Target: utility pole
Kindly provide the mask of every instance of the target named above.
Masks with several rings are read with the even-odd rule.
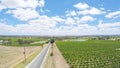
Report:
[[[23,51],[24,55],[25,63],[26,65],[26,52],[25,43],[24,45],[24,53]]]
[[[26,41],[25,43],[21,38],[19,40],[18,38],[18,43],[19,45],[23,45],[23,51],[25,64],[26,64],[26,50],[25,45]]]

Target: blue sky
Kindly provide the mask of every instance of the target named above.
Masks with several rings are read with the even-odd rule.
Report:
[[[52,35],[56,36],[63,35],[117,35],[115,34],[119,35],[120,33],[120,1],[118,0],[115,1],[111,0],[0,0],[0,35],[43,35]]]

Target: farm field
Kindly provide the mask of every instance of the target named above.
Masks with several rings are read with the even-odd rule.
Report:
[[[23,61],[24,61],[24,56],[23,51],[24,51],[23,47],[18,47],[4,46],[0,45],[0,68],[12,68],[17,64],[18,64]],[[40,46],[28,46],[30,47],[26,47],[26,57],[28,57],[36,52],[41,50],[43,48]]]
[[[90,40],[88,41],[79,42],[73,41],[57,41],[56,43],[62,54],[66,60],[68,64],[69,64],[71,68],[120,68],[120,41],[103,40]]]
[[[0,37],[0,68],[13,68],[15,65],[15,68],[24,68],[25,64],[26,64],[30,62],[41,50],[44,46],[43,44],[45,44],[47,39],[46,38],[36,37]],[[25,45],[26,55],[26,59],[27,57],[26,63],[24,61],[24,47]]]

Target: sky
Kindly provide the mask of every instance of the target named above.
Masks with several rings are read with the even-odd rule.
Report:
[[[120,35],[120,0],[79,0],[0,0],[0,35],[31,35],[50,36],[64,36],[68,35],[72,36],[85,35]]]

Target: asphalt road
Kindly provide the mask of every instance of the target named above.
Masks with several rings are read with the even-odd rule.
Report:
[[[47,55],[49,50],[51,46],[51,44],[49,42],[48,45],[37,55],[38,56],[34,58],[33,61],[32,61],[24,68],[43,68],[43,64]]]

